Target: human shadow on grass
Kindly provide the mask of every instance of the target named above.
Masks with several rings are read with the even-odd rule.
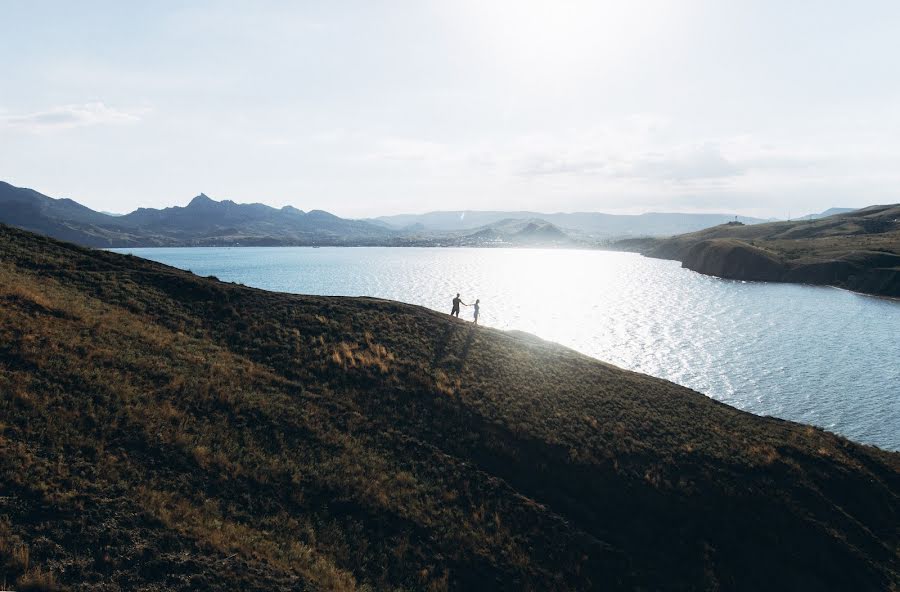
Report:
[[[432,364],[432,368],[441,365],[459,371],[463,369],[475,337],[476,325],[462,326],[457,323],[450,323],[439,337],[436,342]],[[455,342],[462,341],[461,347],[457,347]],[[460,339],[461,333],[465,333],[464,338]]]

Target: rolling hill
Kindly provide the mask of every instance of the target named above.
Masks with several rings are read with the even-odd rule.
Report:
[[[822,212],[818,213],[809,214],[798,218],[800,220],[810,220],[824,218],[839,214],[843,214],[851,212],[858,208],[850,208],[832,207]]]
[[[442,237],[443,242],[460,246],[525,246],[540,247],[585,245],[557,226],[540,219],[505,219],[477,229],[473,232],[467,231],[437,235]]]
[[[617,368],[534,337],[480,327],[419,307],[384,300],[278,294],[204,278],[138,258],[80,247],[0,225],[0,580],[23,590],[472,590],[891,590],[900,585],[900,455],[860,445],[813,427],[745,413],[671,383]]]

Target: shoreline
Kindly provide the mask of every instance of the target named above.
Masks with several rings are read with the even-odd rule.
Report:
[[[822,288],[828,288],[846,292],[860,296],[893,302],[900,303],[900,296],[894,296],[864,292],[832,284],[788,281],[764,280],[745,279],[725,277],[716,274],[704,272],[685,267],[681,261],[677,259],[666,259],[654,257],[640,253],[635,253],[642,257],[672,261],[682,263],[682,268],[692,272],[726,281],[731,281],[754,284],[772,284],[791,285]]]
[[[733,398],[729,391],[722,386],[722,381],[717,379],[703,386],[702,381],[683,377],[679,379],[677,373],[667,372],[665,368],[653,368],[646,366],[640,357],[633,359],[618,357],[608,350],[591,345],[590,341],[558,334],[544,330],[517,317],[500,315],[492,318],[482,319],[482,326],[501,331],[531,335],[536,339],[563,346],[595,360],[633,372],[641,372],[696,391],[715,401],[726,401],[737,408],[757,415],[778,417],[787,421],[813,421],[812,425],[823,426],[827,425],[827,419],[820,417],[818,422],[808,419],[801,419],[802,416],[788,410],[777,411],[770,405],[759,406],[748,399]],[[414,295],[395,293],[390,301],[374,291],[360,292],[345,290],[341,292],[331,292],[339,297],[348,298],[361,297],[408,304],[421,307],[439,314],[446,314],[448,309],[441,307],[440,302],[424,299],[416,299]],[[309,296],[321,295],[315,286],[315,282],[307,283],[302,286],[303,291],[292,291],[289,285],[275,285],[263,283],[256,283],[257,289]],[[859,443],[876,446],[886,450],[900,450],[900,446],[887,444],[875,437],[856,434]],[[462,252],[471,252],[471,248],[453,247],[459,250],[457,254],[433,255],[421,252],[423,257],[435,257],[436,262],[448,257],[454,259],[465,257]],[[789,408],[794,392],[787,386],[773,383],[772,387],[782,394]],[[210,262],[226,256],[223,251],[208,250],[206,255],[200,255],[205,251],[197,251],[197,257],[208,257]],[[385,248],[377,247],[384,254],[376,256],[388,262],[404,255],[399,252],[386,252]],[[298,260],[315,261],[317,256],[308,250],[304,252],[296,251]],[[664,264],[673,273],[681,274],[683,270],[689,272],[694,270],[674,267],[676,260],[662,260],[673,262]],[[838,425],[836,433],[841,435],[852,434],[853,426],[851,421],[848,426]],[[243,275],[227,278],[236,282],[254,281],[252,276]],[[733,282],[750,283],[749,280],[722,278],[708,274],[700,274],[704,276]],[[730,360],[735,372],[743,373],[741,364],[726,356],[725,363]],[[197,273],[198,277],[203,277],[209,272],[220,278],[225,271],[207,270]],[[257,255],[247,250],[242,256],[234,255],[248,261],[256,259]],[[823,289],[836,287],[824,285],[792,283],[795,285]],[[149,261],[156,261],[151,253],[134,255]],[[548,256],[561,259],[568,256],[561,253],[548,253]],[[755,289],[749,286],[741,290],[746,294],[753,294]],[[604,329],[599,325],[594,328],[593,333],[599,336]],[[165,261],[167,256],[161,251],[156,251],[160,261]],[[819,296],[810,296],[815,299],[825,298],[824,302],[828,302],[828,296],[823,294]],[[880,296],[856,292],[855,295],[885,298]],[[742,390],[753,392],[753,388],[749,388],[741,381]],[[761,282],[765,283],[790,285],[790,282]],[[622,263],[627,266],[640,265],[633,259],[633,263]],[[470,322],[470,317],[466,317],[459,322]],[[276,249],[295,249],[295,247],[277,247]],[[171,249],[172,259],[179,259]],[[519,254],[515,257],[529,257],[530,255]],[[801,359],[794,364],[806,364]],[[782,296],[787,297],[788,292],[781,292]],[[331,253],[337,253],[337,249],[332,249]],[[266,250],[271,254],[277,251]],[[508,257],[514,256],[511,250]],[[352,254],[343,256],[353,258]],[[643,256],[650,260],[655,258]],[[590,259],[597,262],[601,259]],[[606,251],[618,253],[621,251]],[[641,254],[631,253],[636,256]],[[763,365],[756,368],[762,369]]]

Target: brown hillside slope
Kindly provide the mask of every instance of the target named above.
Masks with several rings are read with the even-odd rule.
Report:
[[[776,222],[749,226],[728,224],[670,238],[623,242],[621,248],[635,248],[647,256],[679,260],[685,268],[711,275],[732,279],[790,282],[830,285],[882,296],[900,297],[900,205],[875,206],[812,221]]]
[[[54,581],[72,589],[126,590],[586,589],[883,590],[898,586],[900,455],[860,445],[808,426],[743,413],[671,383],[624,371],[535,338],[478,327],[416,306],[365,298],[331,298],[270,293],[204,278],[137,258],[82,248],[0,226],[0,581],[48,589]]]

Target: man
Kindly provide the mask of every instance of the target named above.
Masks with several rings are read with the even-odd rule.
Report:
[[[459,317],[460,308],[460,304],[468,306],[468,305],[461,301],[459,292],[456,296],[452,301],[452,309],[450,315],[453,316]]]

